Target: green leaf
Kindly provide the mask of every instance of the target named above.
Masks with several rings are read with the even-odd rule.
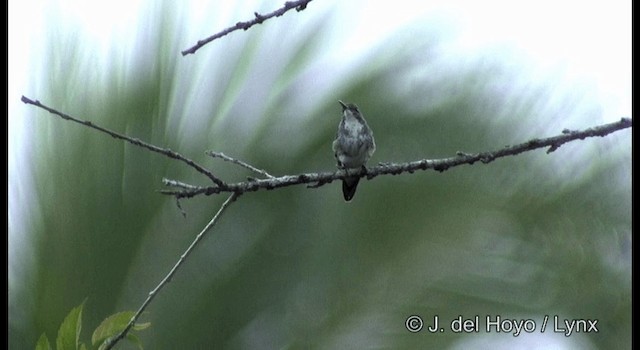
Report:
[[[106,339],[99,345],[98,350],[102,350],[106,349],[108,344],[109,344],[109,341],[113,338],[108,338]]]
[[[129,333],[127,336],[127,339],[132,343],[137,346],[137,348],[142,350],[143,348],[141,340],[134,334]]]
[[[92,336],[92,343],[95,347],[95,345],[102,342],[106,339],[115,336],[125,329],[127,325],[131,319],[136,313],[132,311],[124,311],[112,315],[103,320],[101,324],[96,328]]]
[[[52,349],[48,339],[45,333],[43,333],[37,342],[36,345],[35,349],[38,350],[50,350]]]
[[[60,327],[56,341],[57,349],[62,350],[78,349],[79,337],[81,330],[81,318],[83,306],[86,300],[77,307],[71,310],[62,323]]]
[[[130,333],[128,333],[126,337],[130,342],[137,346],[137,348],[142,349],[143,349],[142,343],[138,337],[134,334]],[[107,338],[104,342],[102,342],[98,348],[98,350],[104,350],[107,346],[111,338]]]
[[[151,322],[147,322],[145,323],[137,323],[133,325],[132,329],[136,331],[144,330],[145,329],[151,326]]]

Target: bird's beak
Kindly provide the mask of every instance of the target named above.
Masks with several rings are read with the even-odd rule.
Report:
[[[342,107],[344,111],[345,109],[346,111],[347,107],[344,102],[343,102],[340,100],[338,100],[338,101]]]

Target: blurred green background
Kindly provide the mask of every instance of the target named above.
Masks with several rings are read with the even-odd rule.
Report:
[[[140,319],[153,325],[139,335],[147,349],[301,349],[526,348],[631,349],[631,130],[624,130],[602,138],[573,142],[548,155],[541,150],[489,163],[458,167],[442,173],[430,171],[364,180],[351,204],[343,202],[339,182],[311,190],[301,186],[246,194],[236,201]],[[232,164],[204,157],[204,150],[223,152],[278,175],[335,170],[331,146],[340,117],[339,99],[358,104],[372,127],[378,148],[370,163],[449,157],[457,151],[478,152],[604,123],[609,111],[579,82],[568,84],[553,72],[533,79],[514,51],[458,58],[445,49],[448,38],[437,21],[407,24],[357,54],[347,49],[359,39],[340,41],[346,29],[335,27],[359,13],[342,11],[338,5],[313,1],[303,13],[292,12],[245,32],[236,32],[185,58],[178,54],[200,39],[252,14],[235,9],[226,14],[233,20],[212,20],[207,29],[192,34],[184,11],[171,2],[151,2],[139,19],[132,46],[99,53],[84,48],[81,34],[55,16],[47,19],[48,36],[40,74],[31,75],[33,98],[71,115],[181,153],[205,165],[226,181],[242,181],[250,173]],[[86,342],[100,321],[114,312],[137,309],[227,197],[202,197],[181,201],[186,219],[171,198],[158,194],[163,177],[206,186],[208,180],[184,165],[25,106],[20,110],[29,125],[28,150],[21,162],[33,187],[12,197],[9,204],[23,209],[10,225],[9,349],[31,349],[42,332],[53,340],[65,315],[86,298],[82,339]],[[598,333],[564,334],[539,330],[545,315],[569,319],[598,319]],[[485,316],[535,320],[538,331],[514,337],[511,333],[484,332]],[[436,334],[407,332],[404,321],[411,315],[420,315],[429,326],[436,314],[447,331]],[[448,329],[450,320],[477,316],[482,320],[479,333],[455,334]],[[253,9],[265,13],[282,5],[268,1]]]

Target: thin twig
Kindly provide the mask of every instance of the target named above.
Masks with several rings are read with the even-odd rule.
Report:
[[[236,200],[240,194],[238,193],[232,193],[223,204],[211,220],[195,238],[166,276],[161,281],[148,295],[147,299],[145,300],[131,319],[123,331],[113,338],[109,340],[105,348],[110,349],[119,341],[125,337],[134,325],[140,316],[162,288],[169,283],[171,279],[186,259],[208,231],[213,228],[230,203]]]
[[[297,1],[286,1],[283,7],[270,13],[264,15],[254,12],[255,19],[244,22],[238,22],[234,25],[205,39],[200,40],[192,47],[181,52],[183,56],[194,53],[203,46],[234,31],[241,30],[247,30],[253,26],[273,17],[277,17],[281,16],[288,11],[295,8],[299,12],[306,9],[308,3],[313,0],[299,0]]]
[[[115,138],[124,140],[134,145],[145,148],[151,151],[162,154],[174,159],[180,160],[212,180],[218,187],[223,188],[227,187],[226,183],[219,179],[208,170],[203,167],[192,160],[180,154],[169,149],[165,149],[142,141],[138,139],[123,135],[105,128],[97,125],[92,122],[78,119],[47,106],[36,100],[32,100],[22,95],[21,101],[27,104],[30,104],[43,109],[66,120],[72,121],[105,133]]]
[[[189,184],[184,183],[180,181],[171,179],[163,178],[162,181],[165,186],[171,187],[175,187],[190,190],[195,190],[199,188],[199,186],[196,186]]]
[[[275,178],[275,177],[266,172],[240,160],[230,157],[221,152],[207,151],[206,150],[205,154],[215,158],[220,158],[226,161],[228,161],[239,165],[268,178]]]
[[[415,171],[432,169],[441,172],[453,167],[465,164],[473,164],[479,161],[486,164],[503,157],[511,156],[541,148],[548,148],[547,153],[555,151],[563,144],[580,139],[582,140],[588,137],[602,137],[614,132],[632,127],[632,119],[623,118],[619,121],[590,128],[580,131],[573,131],[563,130],[562,134],[544,139],[534,139],[527,142],[512,146],[507,146],[499,150],[491,152],[472,153],[458,152],[455,157],[429,160],[425,159],[403,163],[383,163],[365,170],[351,171],[347,174],[345,170],[339,170],[332,172],[308,173],[234,183],[229,183],[226,188],[197,186],[189,190],[162,190],[161,193],[175,196],[179,198],[188,198],[203,194],[210,195],[230,191],[240,193],[305,184],[314,184],[307,187],[316,188],[336,180],[341,180],[348,176],[366,177],[370,179],[382,175],[395,175],[407,172],[411,173]]]

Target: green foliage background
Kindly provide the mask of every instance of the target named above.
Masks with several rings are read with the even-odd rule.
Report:
[[[631,348],[631,170],[630,130],[600,138],[567,144],[549,156],[540,150],[486,165],[463,166],[443,173],[425,172],[363,181],[353,202],[344,204],[337,182],[317,189],[294,187],[246,194],[231,206],[218,225],[142,317],[153,325],[139,336],[148,349],[243,348],[412,348],[519,347],[543,341],[575,348]],[[181,35],[184,23],[171,4],[150,8],[148,18],[142,19],[135,52],[109,61],[110,66],[96,70],[95,57],[85,53],[72,33],[52,32],[46,76],[32,77],[41,86],[41,101],[67,113],[181,153],[207,166],[227,181],[245,179],[246,170],[203,156],[207,148],[227,153],[277,175],[334,169],[331,144],[340,115],[338,99],[358,103],[373,128],[378,149],[371,162],[410,160],[451,156],[457,151],[479,152],[602,122],[600,106],[576,92],[554,90],[553,85],[523,81],[517,68],[487,57],[470,62],[451,62],[437,56],[438,37],[428,28],[409,28],[419,34],[390,37],[349,67],[327,67],[323,58],[332,45],[325,35],[334,12],[314,10],[315,5],[213,43],[192,56],[181,58],[178,53],[194,41]],[[225,199],[218,196],[181,201],[187,217],[183,218],[173,199],[158,194],[163,177],[206,186],[207,179],[181,164],[25,106],[25,116],[34,126],[32,164],[35,174],[34,215],[28,217],[34,252],[33,264],[9,297],[9,345],[14,349],[32,348],[43,331],[53,339],[64,316],[86,298],[83,329],[93,329],[109,314],[138,307]],[[568,319],[598,319],[599,332],[565,337],[550,331],[514,337],[506,333],[436,334],[407,332],[403,322],[412,314],[445,320],[476,315],[535,320],[539,328],[545,314]],[[23,323],[10,322],[21,309]],[[560,93],[560,102],[548,102]]]

